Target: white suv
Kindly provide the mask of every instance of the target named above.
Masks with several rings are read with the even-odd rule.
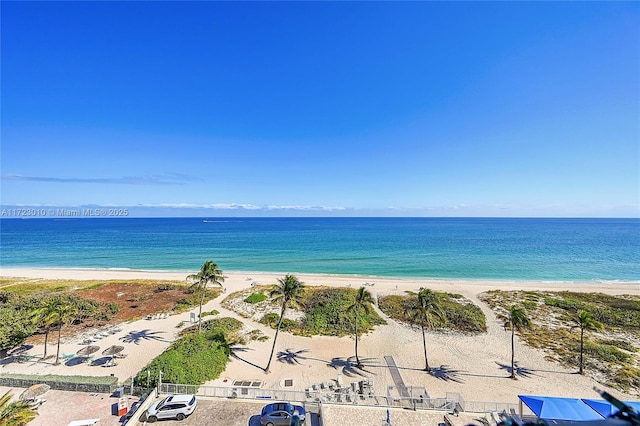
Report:
[[[196,397],[193,395],[171,395],[164,399],[151,405],[151,406],[147,411],[147,422],[152,423],[160,419],[171,419],[184,420],[189,415],[195,411],[197,404]]]

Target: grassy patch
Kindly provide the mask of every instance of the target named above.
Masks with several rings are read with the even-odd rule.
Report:
[[[440,300],[441,307],[445,314],[446,320],[442,321],[436,320],[436,329],[444,330],[450,329],[462,332],[474,333],[486,331],[486,319],[480,308],[462,297],[463,296],[448,293],[436,292]],[[398,321],[412,323],[406,317],[404,313],[412,298],[417,297],[410,295],[392,295],[379,298],[379,307],[385,314]]]
[[[252,294],[245,298],[244,301],[248,303],[254,304],[262,302],[266,300],[267,300],[267,296],[265,294],[261,293],[252,293]]]
[[[626,392],[640,394],[640,359],[638,355],[640,343],[640,297],[628,295],[614,296],[600,293],[556,292],[531,292],[515,291],[509,292],[494,290],[481,295],[482,299],[492,308],[498,317],[504,319],[508,306],[515,304],[523,306],[532,322],[532,327],[520,333],[523,340],[531,346],[545,350],[549,358],[559,362],[569,368],[578,368],[580,344],[580,334],[573,321],[578,311],[583,310],[591,313],[605,327],[599,332],[585,332],[584,353],[586,374],[593,374],[595,378],[605,377],[601,382]],[[535,306],[527,302],[537,301]]]
[[[288,331],[294,334],[307,336],[318,335],[344,336],[354,333],[354,313],[347,313],[347,308],[355,302],[356,289],[347,288],[311,287],[305,291],[300,309],[304,313],[304,317],[297,321],[285,318],[280,329]],[[359,317],[358,329],[359,333],[366,333],[370,331],[377,325],[386,323],[372,308],[367,315],[363,311]],[[261,318],[260,322],[275,328],[279,319],[279,315],[275,313],[267,313]]]

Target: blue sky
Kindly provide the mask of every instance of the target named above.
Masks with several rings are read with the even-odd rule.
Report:
[[[528,216],[640,217],[640,2],[337,2],[1,2],[1,107],[1,206],[123,206],[137,216]]]

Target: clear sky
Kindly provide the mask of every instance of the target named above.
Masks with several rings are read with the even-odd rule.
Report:
[[[1,2],[1,206],[124,206],[134,215],[239,216],[331,215],[340,216],[461,216],[640,217],[640,2]]]

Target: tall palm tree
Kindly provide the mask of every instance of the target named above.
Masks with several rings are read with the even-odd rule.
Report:
[[[0,426],[25,426],[37,416],[37,413],[29,407],[28,403],[19,401],[10,402],[12,395],[8,390],[0,399]]]
[[[580,310],[577,314],[573,321],[577,325],[571,326],[571,331],[576,328],[580,328],[580,347],[579,370],[579,374],[584,374],[583,365],[584,337],[584,331],[597,331],[603,329],[603,324],[597,321],[590,312]]]
[[[45,332],[44,351],[43,358],[47,358],[47,348],[49,333],[54,325],[58,322],[57,307],[60,301],[54,298],[49,298],[42,305],[31,312],[31,319],[36,325],[43,328]]]
[[[430,368],[427,355],[426,336],[425,329],[434,329],[437,319],[441,322],[446,321],[446,316],[440,304],[440,300],[435,292],[429,289],[421,288],[412,302],[405,310],[405,315],[409,317],[413,323],[419,323],[421,328],[425,361],[425,371],[429,372]]]
[[[511,374],[510,378],[515,379],[515,330],[520,331],[530,326],[530,321],[526,314],[524,308],[515,305],[511,305],[508,312],[508,317],[505,323],[505,330],[508,326],[511,330]]]
[[[277,302],[281,301],[282,305],[281,310],[280,317],[278,322],[271,352],[269,359],[264,371],[268,373],[274,352],[277,339],[285,313],[287,306],[296,307],[302,304],[302,296],[305,290],[304,284],[296,277],[288,273],[284,278],[277,279],[279,284],[274,285],[269,295],[273,302]]]
[[[359,368],[361,366],[361,362],[358,356],[358,325],[360,312],[363,311],[367,314],[371,312],[371,304],[375,302],[370,292],[363,287],[361,287],[357,290],[356,297],[354,303],[347,308],[347,312],[354,312],[355,336],[355,348],[356,364]]]
[[[222,270],[220,270],[217,264],[210,260],[206,260],[198,273],[187,276],[187,281],[192,282],[192,288],[201,290],[202,294],[199,306],[198,325],[198,334],[201,330],[201,321],[202,307],[205,297],[207,284],[211,283],[222,287],[222,283],[224,282],[224,276]]]
[[[61,339],[61,330],[64,325],[70,323],[74,319],[78,312],[78,309],[72,305],[59,300],[56,311],[58,324],[58,336],[56,357],[55,364],[59,364],[59,358]]]

